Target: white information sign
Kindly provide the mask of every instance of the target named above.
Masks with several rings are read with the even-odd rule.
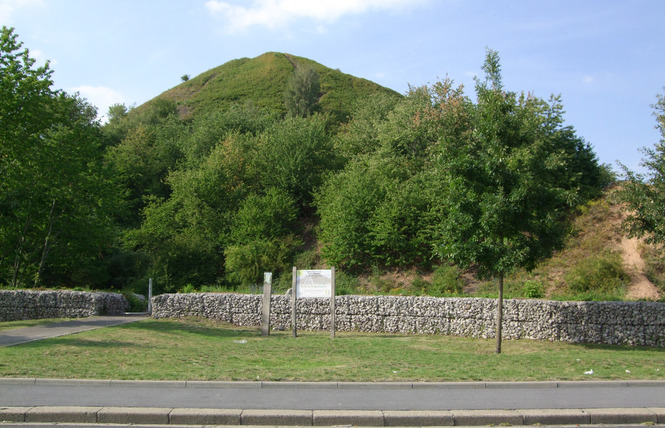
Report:
[[[330,298],[332,293],[332,270],[297,270],[296,293],[296,298]]]

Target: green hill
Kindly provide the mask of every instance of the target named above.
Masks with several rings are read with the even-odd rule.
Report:
[[[474,271],[446,264],[434,248],[441,234],[442,208],[440,198],[445,189],[449,164],[440,162],[447,144],[468,145],[479,108],[446,82],[400,94],[369,81],[345,74],[307,59],[280,53],[267,53],[252,59],[237,59],[193,77],[136,108],[113,117],[104,128],[107,144],[106,160],[127,194],[119,224],[125,245],[121,256],[135,264],[119,263],[124,270],[110,274],[130,283],[144,284],[149,276],[165,291],[219,286],[223,290],[254,284],[265,269],[275,273],[275,288],[284,291],[291,285],[291,266],[321,267],[330,263],[340,268],[339,292],[423,293],[433,295],[493,295],[496,285],[479,280]],[[515,272],[506,278],[506,294],[513,297],[622,298],[630,279],[622,267],[620,250],[608,250],[607,239],[595,238],[582,245],[569,238],[567,248],[539,265],[533,273]],[[611,182],[611,174],[598,164],[591,148],[569,128],[550,131],[541,138],[579,163],[551,174],[567,191],[575,188],[581,202],[598,195],[603,187]],[[287,118],[286,96],[298,67],[315,69],[321,86],[315,110],[324,114]],[[596,202],[577,209],[603,216],[605,204]],[[575,226],[573,235],[582,235],[587,226]],[[602,248],[588,249],[598,241]]]
[[[396,92],[365,79],[355,77],[327,67],[308,59],[283,53],[269,52],[252,59],[244,58],[233,60],[203,73],[168,90],[146,104],[150,104],[158,99],[175,100],[182,117],[188,117],[216,109],[226,109],[234,105],[243,105],[250,102],[257,107],[270,110],[282,115],[286,113],[284,102],[284,94],[290,77],[297,66],[310,66],[319,74],[321,87],[321,96],[318,104],[322,112],[331,114],[339,123],[345,121],[351,112],[355,100],[379,92],[400,95]]]

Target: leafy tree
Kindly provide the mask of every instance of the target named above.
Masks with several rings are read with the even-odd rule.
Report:
[[[619,193],[619,197],[627,206],[627,217],[623,225],[632,237],[644,237],[647,242],[661,246],[665,245],[665,218],[663,214],[665,205],[665,95],[659,93],[657,102],[653,107],[657,123],[656,127],[661,135],[660,141],[652,148],[643,148],[642,151],[646,157],[640,164],[648,170],[647,175],[636,173],[621,165],[627,177]]]
[[[291,259],[293,253],[293,249],[297,244],[288,237],[284,239],[270,239],[254,240],[245,244],[237,245],[232,245],[225,250],[225,266],[230,280],[236,283],[253,285],[259,283],[265,271],[272,271],[275,275],[285,270],[287,260]]]
[[[380,107],[362,104],[344,132],[335,142],[348,152],[349,161],[343,171],[328,178],[318,193],[317,208],[321,218],[319,238],[324,242],[323,255],[330,263],[349,268],[361,269],[369,266],[402,267],[415,265],[428,266],[432,259],[430,208],[434,198],[432,188],[435,183],[430,176],[429,159],[436,137],[433,125],[422,119],[431,105],[430,94],[427,88],[413,88],[406,97],[398,100],[381,96],[376,97]],[[348,130],[358,130],[358,135],[348,134]]]
[[[289,81],[285,94],[285,106],[290,117],[306,117],[312,114],[318,101],[321,90],[319,76],[314,68],[305,66],[296,66],[293,74]]]
[[[359,269],[374,264],[372,258],[374,254],[372,242],[370,234],[372,218],[376,209],[386,197],[386,189],[381,175],[369,156],[363,156],[358,158],[338,174],[330,175],[317,194],[316,200],[317,212],[321,219],[319,225],[319,240],[323,243],[322,254],[329,263],[353,269]]]
[[[307,207],[311,204],[314,190],[322,183],[324,174],[329,171],[337,168],[338,161],[332,148],[330,137],[325,128],[326,122],[324,116],[317,115],[307,118],[289,118],[277,123],[261,134],[255,157],[252,162],[252,174],[258,177],[263,188],[276,187],[288,193],[296,202],[299,209]]]
[[[241,106],[235,105],[226,110],[216,110],[195,117],[190,125],[190,133],[180,140],[180,149],[185,156],[186,168],[197,167],[219,143],[225,140],[229,135],[240,134],[256,135],[262,133],[276,122],[275,116],[256,108],[252,103]]]
[[[280,189],[270,187],[264,195],[254,194],[249,195],[241,201],[239,209],[234,215],[231,233],[231,240],[235,243],[245,243],[255,240],[278,238],[291,234],[295,228],[297,209],[295,203],[289,194]]]
[[[161,276],[166,289],[174,290],[187,284],[211,284],[222,279],[224,272],[224,249],[231,244],[231,233],[234,215],[249,192],[246,162],[246,149],[253,136],[232,134],[216,146],[200,165],[194,168],[173,170],[165,180],[171,194],[166,198],[152,198],[143,211],[144,218],[139,229],[128,233],[128,244],[137,251],[146,252],[149,256],[152,270]]]
[[[109,107],[107,116],[108,116],[109,121],[121,120],[127,116],[128,112],[127,107],[123,104],[114,104]]]
[[[349,160],[358,155],[370,153],[374,152],[380,145],[379,138],[381,124],[386,121],[389,114],[393,110],[400,99],[398,97],[384,93],[377,93],[365,98],[360,98],[356,103],[355,108],[350,121],[342,126],[341,130],[334,138],[334,145],[335,149],[344,159]]]
[[[264,271],[272,271],[276,276],[284,271],[292,257],[296,247],[302,244],[301,240],[294,234],[297,210],[296,206],[292,198],[282,190],[275,188],[269,188],[264,195],[251,194],[242,201],[239,208],[232,221],[231,238],[233,244],[227,247],[224,252],[225,258],[225,268],[228,278],[231,282],[251,285],[258,284]]]
[[[378,138],[383,150],[400,157],[412,163],[414,167],[422,166],[422,161],[428,157],[430,148],[435,142],[437,138],[436,131],[438,127],[431,127],[424,117],[431,106],[432,95],[428,87],[411,87],[406,97],[387,115],[387,119],[380,124]]]
[[[12,29],[4,27],[0,34],[0,161],[0,280],[14,287],[30,285],[55,284],[74,284],[97,285],[104,280],[100,260],[107,244],[113,241],[113,229],[110,215],[119,202],[117,192],[108,179],[101,162],[101,137],[94,108],[76,97],[51,89],[49,63],[36,69],[27,49],[23,49]]]
[[[503,90],[498,53],[489,50],[484,65],[485,81],[476,80],[477,105],[468,119],[473,124],[472,131],[460,134],[458,138],[446,138],[440,146],[439,167],[444,188],[441,195],[440,224],[436,241],[439,255],[459,265],[475,264],[482,274],[499,276],[496,339],[496,352],[501,353],[503,282],[504,275],[515,267],[533,268],[538,259],[549,255],[560,244],[564,231],[562,220],[568,206],[575,198],[574,191],[563,186],[557,178],[563,175],[568,165],[565,158],[552,142],[544,124],[546,120],[538,108],[540,101]],[[449,100],[464,105],[464,100],[454,97]]]

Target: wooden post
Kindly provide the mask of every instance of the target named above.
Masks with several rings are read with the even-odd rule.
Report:
[[[291,296],[292,310],[292,326],[293,338],[297,337],[297,315],[296,311],[297,295],[297,268],[294,266],[292,270],[292,292]]]
[[[499,275],[499,293],[497,305],[496,322],[496,346],[495,353],[499,354],[501,353],[502,335],[503,304],[504,275],[502,271]]]
[[[151,315],[152,315],[152,304],[151,299],[152,301],[153,287],[153,283],[152,278],[149,278],[148,298],[148,314]]]
[[[271,299],[271,291],[272,273],[266,272],[268,273],[264,273],[263,295],[262,298],[262,311],[261,332],[262,336],[266,336],[270,335],[270,321]]]
[[[334,265],[331,269],[331,289],[330,314],[330,318],[331,338],[334,339],[335,337],[335,323],[336,319],[335,306],[335,269]]]

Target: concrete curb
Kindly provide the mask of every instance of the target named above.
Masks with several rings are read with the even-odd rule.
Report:
[[[272,410],[153,408],[116,407],[0,407],[0,422],[81,423],[179,425],[192,425],[213,424],[235,426],[372,426],[380,427],[399,426],[405,427],[428,426],[480,426],[508,424],[516,426],[533,425],[578,425],[599,424],[608,425],[631,424],[665,424],[665,408],[617,409],[567,409],[515,410],[462,410],[440,411],[375,411],[317,410]]]

